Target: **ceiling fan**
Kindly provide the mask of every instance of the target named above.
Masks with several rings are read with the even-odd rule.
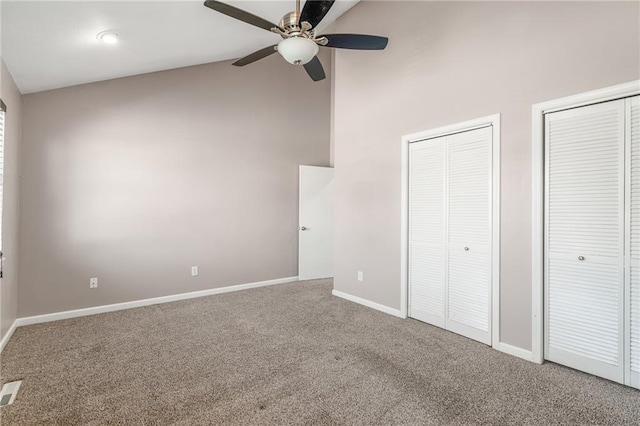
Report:
[[[379,36],[356,34],[336,34],[316,35],[316,28],[334,4],[335,0],[307,0],[300,12],[300,0],[296,0],[296,10],[285,14],[278,25],[272,23],[262,18],[220,1],[206,0],[204,6],[236,19],[277,34],[284,38],[278,44],[266,47],[236,61],[232,65],[239,66],[244,66],[264,58],[278,51],[289,63],[296,65],[303,65],[309,76],[315,81],[319,81],[325,78],[325,73],[321,63],[316,55],[320,46],[338,48],[365,50],[383,50],[387,46],[388,38]]]

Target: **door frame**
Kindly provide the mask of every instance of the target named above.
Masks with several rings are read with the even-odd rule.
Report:
[[[409,186],[409,144],[427,139],[431,139],[485,127],[492,126],[492,174],[491,203],[492,216],[491,225],[491,295],[490,299],[491,323],[489,328],[491,336],[491,346],[498,349],[499,345],[500,317],[500,197],[500,135],[501,131],[500,122],[501,118],[499,113],[495,114],[403,136],[401,140],[401,275],[400,279],[401,317],[408,318],[408,288],[409,284],[408,275],[408,270]]]
[[[544,115],[553,112],[634,96],[640,94],[640,79],[630,82],[539,103],[532,105],[532,240],[532,360],[541,365],[544,361],[544,219],[545,199],[544,187],[545,183],[544,120]]]

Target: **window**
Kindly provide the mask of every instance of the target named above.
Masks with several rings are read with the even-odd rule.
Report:
[[[4,103],[0,99],[0,278],[2,278],[2,236],[3,198],[3,182],[4,160],[4,139],[5,119],[6,107]]]

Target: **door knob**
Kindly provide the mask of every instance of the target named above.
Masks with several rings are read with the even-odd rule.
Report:
[[[302,226],[298,229],[301,231],[304,231],[308,229],[304,226]]]
[[[583,261],[585,260],[585,257],[583,256],[578,256],[578,260]]]
[[[466,251],[469,251],[469,247],[464,247],[465,252]]]

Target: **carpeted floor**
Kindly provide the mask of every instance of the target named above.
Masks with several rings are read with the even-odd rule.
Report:
[[[489,347],[414,320],[402,320],[332,296],[332,281],[321,280],[286,284],[75,319],[18,328],[2,354],[1,381],[24,380],[15,404],[0,409],[2,425],[29,424],[89,425],[100,424],[260,424],[318,424],[365,425],[422,424],[426,425],[477,424],[580,424],[640,425],[640,391],[550,363],[541,366],[495,351]]]

